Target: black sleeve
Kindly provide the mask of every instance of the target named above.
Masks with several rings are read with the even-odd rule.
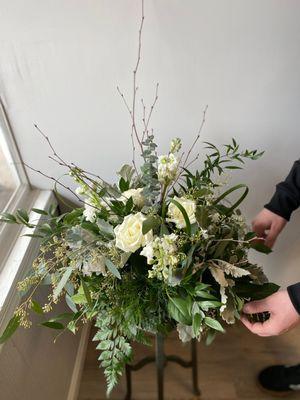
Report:
[[[276,185],[276,190],[270,202],[263,207],[277,214],[285,219],[289,222],[292,212],[300,206],[300,159],[294,163],[294,164],[289,174],[286,179],[282,182]]]
[[[300,282],[299,282],[288,287],[287,290],[291,300],[297,312],[300,314]]]

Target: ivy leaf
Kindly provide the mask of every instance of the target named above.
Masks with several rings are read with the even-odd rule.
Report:
[[[0,344],[2,344],[10,338],[19,326],[20,324],[20,319],[18,316],[14,315],[9,322],[3,333],[0,338]]]

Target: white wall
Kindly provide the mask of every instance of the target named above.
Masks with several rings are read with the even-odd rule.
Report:
[[[267,150],[263,160],[249,164],[246,170],[237,177],[250,185],[252,191],[244,208],[250,220],[270,197],[275,184],[286,175],[293,161],[299,157],[300,139],[299,131],[300,61],[299,51],[300,33],[300,2],[296,0],[145,0],[146,19],[143,43],[143,61],[140,78],[140,91],[149,105],[152,99],[156,80],[160,83],[160,98],[153,124],[162,151],[166,150],[170,137],[181,136],[189,145],[201,120],[201,113],[206,103],[209,107],[203,139],[223,144],[233,136],[245,146]],[[129,118],[115,89],[118,83],[129,94],[132,86],[131,75],[136,55],[140,0],[25,0],[0,0],[0,78],[1,90],[24,161],[58,177],[62,172],[46,158],[49,151],[32,126],[36,122],[47,133],[65,158],[111,179],[121,163],[129,161],[131,154]],[[271,257],[260,257],[272,279],[284,284],[300,279],[299,224],[299,213],[288,226]],[[30,172],[30,178],[35,186],[51,187],[51,183]]]

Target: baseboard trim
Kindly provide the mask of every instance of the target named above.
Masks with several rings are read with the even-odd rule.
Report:
[[[88,342],[90,331],[91,325],[90,323],[83,326],[80,339],[78,348],[76,358],[72,375],[71,379],[68,393],[67,400],[77,400],[78,398],[81,380],[85,359]]]

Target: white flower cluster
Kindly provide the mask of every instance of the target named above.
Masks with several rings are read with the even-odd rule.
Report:
[[[96,221],[97,213],[101,207],[107,207],[107,205],[102,199],[98,199],[96,196],[89,187],[85,184],[82,184],[78,187],[77,187],[75,191],[77,195],[86,197],[85,198],[84,202],[85,201],[83,214],[86,220],[92,223]]]
[[[161,280],[169,281],[172,277],[172,273],[180,260],[179,258],[177,244],[176,246],[176,241],[178,237],[176,234],[172,234],[168,235],[164,235],[163,237],[157,237],[152,241],[147,244],[142,251],[141,254],[147,258],[147,263],[153,267],[148,273],[149,278],[153,278],[155,277]]]
[[[175,179],[177,175],[178,165],[178,161],[176,156],[172,153],[168,154],[170,155],[163,155],[159,156],[158,161],[158,180],[162,183],[167,184],[174,180]]]

